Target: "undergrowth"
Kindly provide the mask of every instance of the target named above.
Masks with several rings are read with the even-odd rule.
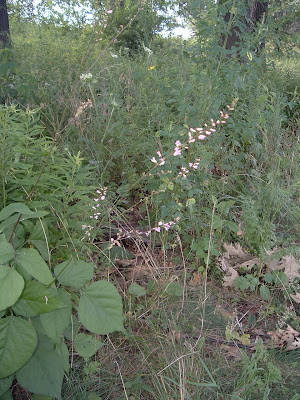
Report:
[[[299,214],[299,61],[296,56],[277,56],[270,51],[266,60],[253,54],[245,64],[212,52],[210,60],[197,50],[197,40],[154,39],[150,52],[131,53],[118,44],[105,51],[91,30],[68,29],[29,23],[13,27],[13,49],[1,50],[2,69],[1,84],[0,132],[1,220],[1,247],[9,250],[1,266],[7,272],[9,267],[29,285],[33,282],[49,286],[53,283],[72,299],[73,316],[77,317],[87,280],[72,288],[72,277],[62,280],[57,268],[67,268],[72,259],[87,260],[95,267],[89,281],[108,280],[114,283],[123,297],[125,331],[118,322],[107,330],[89,328],[89,323],[74,331],[58,330],[59,343],[70,347],[63,361],[73,364],[70,373],[65,365],[62,399],[200,399],[282,399],[296,400],[300,399],[297,385],[299,350],[285,353],[278,349],[268,350],[267,332],[290,326],[299,331],[298,303],[299,271],[293,276],[268,270],[277,260],[266,257],[278,250],[278,263],[285,257],[298,258]],[[256,257],[250,269],[244,269],[229,290],[222,287],[224,272],[222,261],[225,243],[239,243],[246,252],[247,261]],[[18,260],[21,250],[29,254],[37,250],[54,281],[42,282]],[[0,312],[2,321],[20,317],[38,332],[40,346],[46,333],[37,323],[32,325],[30,318],[39,316],[21,312],[18,303],[8,302]],[[88,352],[77,343],[87,329],[94,333],[97,346]],[[26,382],[23,386],[36,394],[59,398],[57,391],[34,391]],[[7,223],[9,205],[15,219]],[[12,367],[12,371],[23,383],[21,374]],[[13,385],[16,399],[19,388]]]

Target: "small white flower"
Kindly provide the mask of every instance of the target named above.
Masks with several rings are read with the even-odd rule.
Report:
[[[80,80],[84,82],[89,81],[93,78],[93,75],[90,73],[86,73],[88,74],[81,74],[80,76]]]

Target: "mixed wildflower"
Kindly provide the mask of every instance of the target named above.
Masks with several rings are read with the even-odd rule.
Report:
[[[175,140],[175,146],[173,150],[172,156],[177,157],[183,156],[183,150],[189,150],[190,144],[194,143],[199,140],[203,141],[204,140],[213,133],[216,132],[216,128],[220,125],[226,123],[229,117],[228,112],[234,110],[237,99],[231,105],[227,105],[227,112],[220,111],[220,115],[217,120],[211,119],[209,124],[205,123],[203,127],[195,127],[197,128],[190,127],[188,133],[188,139],[184,144],[179,140]],[[198,159],[194,162],[190,162],[188,165],[189,168],[182,166],[178,175],[180,177],[186,178],[189,172],[193,170],[197,170],[200,164]],[[165,163],[165,158],[162,154],[161,151],[157,151],[158,161],[156,157],[152,157],[150,161],[157,166],[163,166]]]

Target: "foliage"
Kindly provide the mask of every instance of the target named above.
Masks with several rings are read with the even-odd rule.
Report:
[[[91,282],[94,274],[94,264],[82,261],[76,252],[77,259],[73,259],[72,252],[64,250],[64,257],[68,260],[53,266],[49,247],[62,245],[62,239],[55,236],[56,214],[64,227],[69,226],[65,233],[73,247],[76,240],[69,235],[77,231],[77,237],[79,242],[78,232],[80,220],[72,225],[72,216],[76,219],[84,217],[82,213],[85,201],[89,200],[88,192],[82,184],[88,177],[79,157],[75,158],[69,157],[70,162],[60,158],[56,152],[54,140],[43,135],[43,130],[37,121],[33,112],[24,112],[12,107],[1,107],[2,137],[1,156],[2,208],[0,212],[0,288],[1,338],[0,355],[1,361],[0,378],[5,388],[1,395],[9,388],[11,380],[15,375],[21,386],[36,394],[61,398],[61,388],[64,374],[69,372],[69,352],[64,335],[65,330],[72,331],[72,335],[65,334],[84,357],[89,358],[99,349],[100,345],[93,345],[92,337],[84,339],[73,328],[73,310],[77,310],[84,327],[95,333],[104,335],[116,331],[123,331],[122,299],[112,283],[104,281]],[[55,209],[54,217],[50,217],[49,213]]]
[[[206,295],[193,301],[188,296],[191,276],[207,289],[209,280],[216,279],[219,286],[224,273],[218,261],[224,242],[239,243],[259,260],[252,269],[241,269],[231,286],[245,294],[239,297],[235,292],[230,307],[235,310],[238,299],[260,298],[267,306],[260,316],[268,318],[281,313],[284,320],[298,330],[299,322],[296,316],[298,281],[288,282],[286,272],[264,269],[265,251],[278,247],[283,261],[293,252],[298,239],[299,195],[299,143],[296,133],[299,126],[299,61],[295,54],[296,34],[283,50],[274,55],[273,33],[279,25],[258,26],[253,35],[244,29],[240,48],[231,49],[231,59],[221,40],[228,28],[224,22],[224,15],[228,10],[211,1],[187,1],[196,36],[188,41],[155,36],[165,18],[158,15],[174,2],[159,1],[140,5],[135,2],[104,2],[98,10],[95,2],[87,2],[92,8],[80,9],[86,2],[42,1],[39,14],[19,8],[11,12],[13,48],[1,53],[1,101],[12,104],[0,107],[0,173],[1,177],[0,214],[0,276],[1,332],[12,340],[1,356],[10,375],[0,380],[1,391],[7,396],[15,373],[20,384],[30,391],[59,398],[64,372],[71,377],[63,386],[71,398],[122,398],[124,394],[138,398],[226,398],[246,396],[250,399],[272,397],[274,386],[279,393],[278,398],[290,397],[279,382],[280,372],[260,345],[251,356],[239,352],[240,347],[249,345],[249,333],[227,331],[213,313],[210,330],[226,332],[222,340],[237,341],[234,356],[240,363],[230,362],[231,372],[220,346],[216,355],[216,338],[204,329],[210,306]],[[126,318],[132,336],[127,339],[115,337],[105,341],[98,337],[114,331],[124,331],[121,298],[111,282],[92,280],[104,272],[94,266],[106,267],[105,274],[116,281],[124,293]],[[84,359],[72,356],[73,371],[69,370],[69,344]],[[236,14],[242,10],[230,8],[236,28],[245,23]],[[254,49],[264,36],[267,41],[262,57]],[[284,315],[283,295],[296,309]],[[52,379],[36,380],[37,367]],[[195,322],[184,317],[189,306],[194,310]],[[110,367],[117,349],[122,360]],[[82,390],[71,388],[73,376]],[[261,321],[250,314],[254,326]],[[143,275],[144,263],[151,270]],[[276,8],[270,8],[270,15],[276,15]],[[95,355],[99,349],[105,357]],[[127,352],[131,358],[127,365]]]

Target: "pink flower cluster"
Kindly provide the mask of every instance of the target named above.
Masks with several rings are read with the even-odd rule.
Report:
[[[160,151],[157,151],[157,153],[159,157],[159,161],[157,161],[155,157],[152,157],[152,159],[150,161],[154,163],[159,166],[161,166],[165,164],[165,160]]]
[[[140,234],[146,234],[146,236],[149,236],[151,232],[155,231],[160,233],[163,228],[166,231],[168,231],[172,226],[177,224],[177,223],[180,219],[180,217],[176,217],[174,220],[167,222],[160,221],[158,222],[158,226],[153,228],[148,231],[144,232],[140,231],[137,232]]]
[[[104,201],[106,197],[107,191],[107,187],[104,187],[99,190],[95,190],[98,196],[97,197],[93,199],[95,203],[92,207],[93,213],[94,214],[90,215],[90,219],[98,220],[101,214],[98,210],[101,204],[101,201]],[[82,229],[85,230],[85,235],[82,240],[83,240],[85,236],[90,237],[91,233],[94,228],[92,225],[88,225],[84,224],[83,226],[82,224]]]
[[[198,140],[204,140],[208,136],[215,132],[218,125],[225,124],[230,115],[226,112],[220,111],[220,116],[218,120],[211,119],[210,124],[205,123],[203,129],[202,127],[194,128],[190,127],[188,133],[188,141],[182,144],[180,140],[176,140],[174,149],[172,154],[174,157],[182,155],[182,151],[189,148],[189,144],[194,143]],[[199,159],[194,163],[189,163],[190,170],[185,167],[181,167],[181,170],[177,176],[186,177],[189,171],[193,169],[196,170],[199,165]],[[165,163],[165,159],[162,155],[160,151],[156,151],[159,157],[159,161],[153,156],[150,161],[159,166],[163,166]],[[226,106],[228,111],[232,111],[235,109],[235,105],[238,99],[235,99],[232,104]]]
[[[106,199],[107,188],[105,187],[100,190],[97,190],[96,193],[100,196],[96,198],[94,198],[95,205],[92,206],[92,210],[94,210],[94,214],[89,216],[91,219],[95,219],[97,220],[101,214],[101,212],[96,212],[99,210],[97,210],[100,206],[100,202]]]
[[[179,177],[183,177],[186,178],[188,174],[191,170],[197,170],[200,164],[200,159],[195,159],[197,160],[193,163],[191,162],[187,165],[189,165],[189,168],[183,167],[181,167],[180,172],[178,174]]]

